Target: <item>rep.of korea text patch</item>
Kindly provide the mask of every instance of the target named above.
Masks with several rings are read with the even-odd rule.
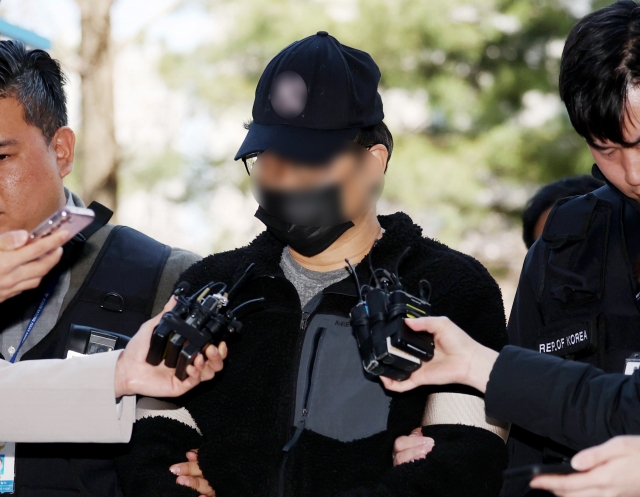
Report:
[[[558,331],[540,336],[536,341],[536,348],[539,352],[561,356],[574,355],[580,353],[593,351],[596,347],[596,336],[594,323],[591,321],[586,321],[573,324]]]

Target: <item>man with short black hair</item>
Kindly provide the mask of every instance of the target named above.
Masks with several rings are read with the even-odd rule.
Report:
[[[178,275],[198,259],[194,254],[170,248],[130,228],[106,224],[112,214],[106,207],[92,203],[97,219],[80,234],[66,244],[60,263],[41,280],[35,281],[37,287],[14,296],[0,304],[0,356],[11,362],[44,359],[67,358],[67,343],[72,326],[85,326],[108,332],[131,336],[152,316],[158,314],[168,300]],[[0,41],[0,196],[0,234],[18,230],[31,231],[64,205],[84,207],[82,200],[63,186],[63,179],[73,170],[75,135],[67,125],[65,79],[58,63],[42,50],[27,50],[23,44],[13,41]],[[18,444],[17,448],[16,493],[22,496],[41,495],[74,496],[78,494],[115,497],[120,495],[112,459],[116,446],[98,445]],[[133,416],[134,401],[130,398],[120,404],[125,416]]]
[[[544,233],[527,256],[508,327],[510,343],[535,350],[589,363],[609,373],[625,373],[640,348],[640,286],[634,274],[640,259],[640,86],[640,4],[631,0],[623,0],[588,15],[570,31],[562,56],[560,76],[560,93],[575,129],[586,141],[595,161],[593,175],[607,184],[587,195],[559,202],[549,214]],[[571,456],[572,450],[514,426],[510,438],[512,467],[543,462],[553,463]],[[526,483],[505,486],[504,496],[520,496],[528,491]]]
[[[194,288],[211,279],[234,282],[250,263],[255,263],[251,280],[231,298],[238,301],[264,296],[264,307],[243,317],[242,337],[229,344],[229,356],[222,376],[184,400],[179,408],[145,406],[139,410],[130,453],[119,461],[119,473],[126,496],[197,495],[168,472],[169,466],[191,449],[198,448],[199,467],[211,487],[196,486],[201,493],[240,496],[439,496],[444,497],[495,496],[501,484],[501,470],[506,464],[506,427],[487,420],[480,393],[458,385],[418,390],[408,395],[389,395],[376,376],[365,373],[349,314],[358,301],[358,290],[344,260],[351,261],[361,282],[372,282],[396,271],[411,294],[420,295],[421,279],[430,281],[432,313],[449,316],[470,331],[479,341],[496,350],[505,345],[505,320],[499,287],[480,263],[422,235],[421,230],[403,213],[377,217],[376,208],[394,141],[383,122],[382,100],[377,90],[381,72],[369,54],[343,45],[323,30],[285,48],[268,64],[257,86],[251,126],[235,158],[244,162],[259,208],[256,215],[267,229],[246,247],[207,257],[182,276]],[[391,451],[396,437],[409,434],[418,424],[430,442],[423,445],[427,458],[395,467]],[[411,251],[400,261],[407,247]]]

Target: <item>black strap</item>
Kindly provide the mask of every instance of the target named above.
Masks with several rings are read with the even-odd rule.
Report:
[[[85,239],[88,239],[97,231],[103,226],[107,224],[113,215],[113,211],[98,202],[94,201],[87,207],[92,210],[93,210],[95,214],[95,218],[93,222],[82,231],[81,234]]]
[[[95,213],[94,221],[67,243],[64,247],[64,255],[58,270],[63,271],[73,264],[82,251],[84,245],[88,239],[100,229],[107,224],[113,215],[113,211],[95,201],[90,204],[89,208]]]
[[[42,341],[24,355],[22,360],[49,358],[63,358],[71,324],[90,326],[119,333],[128,336],[133,336],[143,322],[150,318],[159,282],[166,262],[171,252],[170,248],[131,228],[116,225],[110,233],[85,280],[54,328]]]

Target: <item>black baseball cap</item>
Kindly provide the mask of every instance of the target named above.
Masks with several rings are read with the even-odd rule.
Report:
[[[285,157],[309,164],[321,164],[329,160],[355,138],[360,128],[377,124],[384,119],[382,101],[377,89],[381,74],[377,65],[368,53],[343,45],[324,30],[293,43],[281,51],[269,62],[258,83],[252,113],[253,120],[246,137],[236,155],[235,160],[266,150],[272,150]]]

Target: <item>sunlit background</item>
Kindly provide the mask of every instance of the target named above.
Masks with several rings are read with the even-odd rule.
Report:
[[[571,128],[557,93],[559,61],[567,33],[579,17],[606,3],[581,0],[43,0],[1,0],[0,18],[52,40],[51,54],[60,60],[68,77],[70,124],[80,138],[75,169],[67,184],[87,201],[97,198],[117,206],[117,219],[166,243],[204,255],[248,243],[263,227],[252,216],[257,206],[249,191],[243,165],[231,161],[245,134],[242,123],[250,118],[254,89],[263,67],[279,50],[296,40],[325,29],[344,44],[369,52],[381,68],[385,119],[396,141],[380,212],[406,211],[423,227],[425,234],[477,258],[486,265],[502,287],[507,311],[511,305],[525,252],[519,216],[527,199],[540,184],[568,175],[588,172],[592,163],[586,146]],[[102,109],[83,119],[82,109]]]

